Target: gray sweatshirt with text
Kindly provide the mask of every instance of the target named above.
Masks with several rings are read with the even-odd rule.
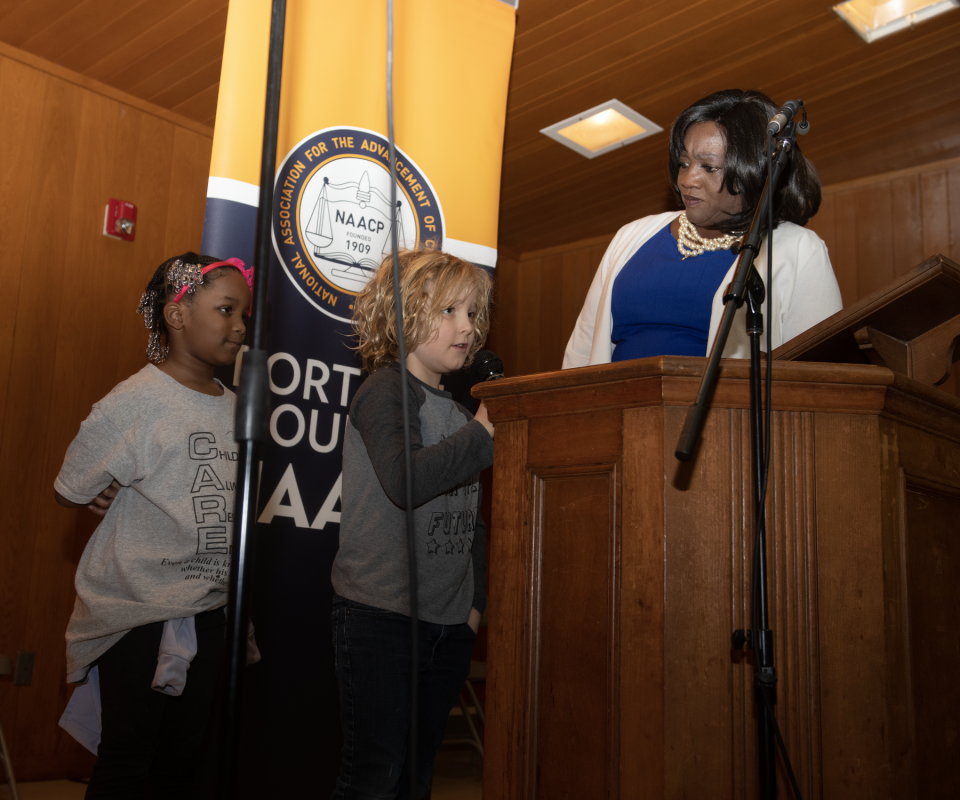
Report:
[[[485,607],[486,529],[479,512],[480,490],[479,472],[493,463],[493,440],[484,427],[446,392],[432,388],[410,374],[408,394],[412,460],[414,521],[419,583],[420,618],[443,625],[465,623],[472,606],[482,613]],[[408,568],[404,504],[405,471],[400,370],[397,363],[374,373],[361,385],[352,402],[344,440],[339,549],[332,570],[332,584],[339,596],[382,609],[409,615]]]

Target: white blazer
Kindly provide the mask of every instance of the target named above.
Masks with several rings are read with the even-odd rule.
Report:
[[[770,328],[774,348],[798,335],[841,309],[841,296],[825,244],[815,233],[793,223],[782,223],[774,230],[773,292],[763,305],[764,324]],[[613,354],[611,300],[614,281],[622,268],[644,243],[679,216],[680,212],[671,212],[646,217],[628,224],[619,230],[603,256],[565,351],[563,369],[610,362]],[[745,305],[738,310],[722,356],[730,358],[749,358],[749,341],[745,328]],[[712,348],[723,313],[723,293],[734,277],[737,258],[731,255],[731,265],[713,297],[706,353]],[[754,264],[761,276],[766,280],[766,236]],[[766,335],[762,345],[765,350]]]

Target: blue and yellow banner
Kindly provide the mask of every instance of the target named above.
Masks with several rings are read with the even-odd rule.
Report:
[[[286,790],[298,785],[290,764],[302,763],[304,786],[313,792],[339,765],[339,719],[329,633],[330,569],[338,544],[341,444],[349,403],[362,378],[349,336],[353,301],[389,249],[394,226],[403,246],[440,248],[491,270],[495,269],[502,146],[515,21],[514,5],[500,0],[395,0],[394,91],[397,184],[397,205],[390,206],[386,84],[387,0],[288,0],[286,22],[268,302],[268,345],[272,402],[269,445],[262,452],[252,610],[264,661],[250,671],[251,708],[245,734],[261,763],[284,764]],[[271,0],[230,0],[202,246],[204,253],[252,262],[259,183]],[[261,795],[269,789],[252,770],[244,792]]]
[[[445,250],[490,268],[495,267],[502,144],[515,18],[514,8],[498,0],[398,0],[395,5],[394,108],[398,158],[410,171],[401,177],[400,190],[422,187],[400,207],[408,243],[441,242]],[[291,0],[288,4],[278,154],[278,163],[310,172],[303,184],[310,184],[318,167],[345,156],[367,158],[375,168],[367,174],[374,188],[389,197],[386,154],[372,146],[386,147],[386,0]],[[232,0],[229,11],[208,197],[257,206],[270,0]],[[424,207],[418,193],[428,186],[436,195],[433,219],[436,230],[409,227],[411,214]],[[209,206],[203,241],[226,226]],[[309,221],[298,195],[297,209],[304,237]],[[346,183],[359,183],[363,171],[345,168]],[[327,131],[325,142],[311,140]],[[245,232],[252,251],[252,229]],[[426,182],[414,181],[415,170]]]

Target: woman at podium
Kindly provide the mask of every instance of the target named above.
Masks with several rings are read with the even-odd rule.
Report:
[[[670,139],[669,164],[672,187],[684,210],[644,217],[621,228],[603,256],[566,349],[562,368],[663,355],[708,355],[723,314],[723,292],[733,278],[737,260],[729,248],[748,230],[766,180],[766,125],[779,110],[767,96],[757,91],[726,90],[705,97],[682,112],[673,124]],[[774,349],[841,309],[841,297],[824,241],[803,226],[819,209],[822,187],[813,167],[796,146],[786,156],[785,165],[774,198],[773,279],[763,307],[764,323],[770,327]],[[749,344],[741,307],[723,353],[724,357],[749,358]],[[767,235],[754,264],[766,281]]]

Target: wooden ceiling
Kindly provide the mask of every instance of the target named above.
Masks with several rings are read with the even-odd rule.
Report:
[[[631,219],[672,206],[666,169],[667,133],[663,133],[590,161],[539,134],[540,129],[609,99],[619,99],[668,129],[675,116],[694,100],[722,88],[759,88],[779,102],[800,97],[807,105],[812,132],[800,142],[826,185],[960,155],[960,9],[868,46],[830,10],[830,0],[521,0],[508,103],[501,200],[500,247],[520,253],[608,233]],[[0,40],[205,124],[213,126],[228,0],[0,0]]]
[[[509,98],[501,200],[500,241],[523,251],[611,232],[634,218],[673,207],[667,170],[668,134],[659,134],[593,160],[583,158],[539,134],[540,129],[615,96],[668,130],[673,120],[688,104],[714,91],[729,88],[760,88],[779,103],[801,97],[807,106],[811,129],[800,145],[828,184],[960,155],[960,10],[951,12],[918,27],[867,45],[832,10],[827,0],[521,0]]]
[[[228,0],[0,0],[0,37],[2,41],[206,125],[214,126],[228,4]]]

